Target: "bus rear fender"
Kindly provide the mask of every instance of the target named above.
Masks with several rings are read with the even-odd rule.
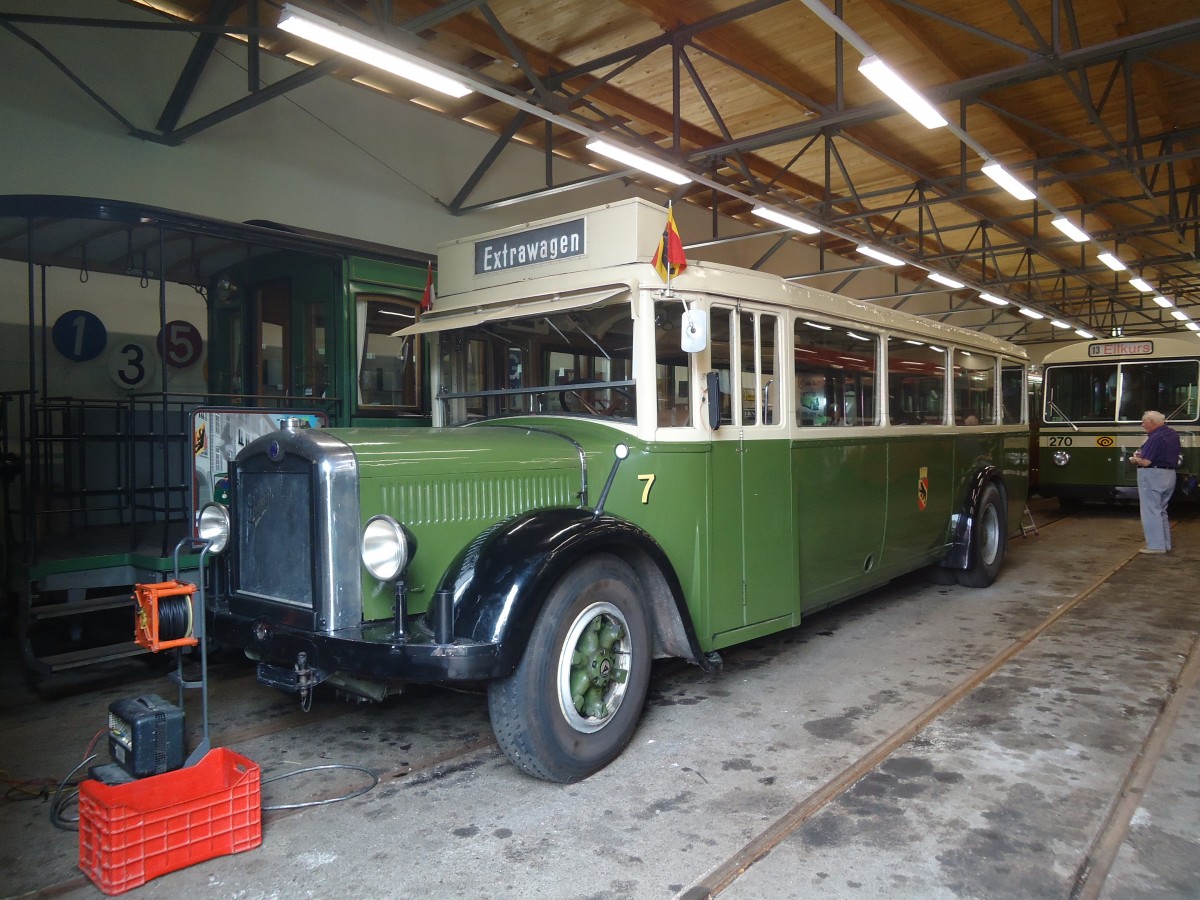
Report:
[[[951,551],[937,564],[942,567],[961,570],[965,569],[971,564],[972,538],[979,498],[985,486],[989,483],[994,483],[1001,496],[1001,509],[1007,509],[1007,493],[1000,470],[995,465],[982,465],[974,472],[969,480],[960,503],[959,509],[952,515],[950,525],[950,535]]]
[[[451,633],[457,638],[499,646],[492,678],[509,675],[520,661],[546,597],[557,581],[578,561],[593,553],[611,553],[632,566],[639,580],[653,634],[654,658],[672,656],[684,658],[707,669],[710,665],[699,645],[678,577],[660,545],[647,533],[626,520],[584,508],[534,510],[501,523],[482,533],[457,557],[440,580],[439,591],[452,591],[454,620]],[[431,605],[428,626],[437,634],[436,603]]]

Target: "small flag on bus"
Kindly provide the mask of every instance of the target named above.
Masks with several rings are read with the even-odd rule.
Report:
[[[436,299],[436,293],[433,282],[432,269],[432,262],[429,261],[427,271],[427,278],[420,306],[421,312],[426,312],[431,310]]]
[[[667,219],[660,242],[655,252],[652,262],[660,277],[669,284],[671,278],[680,274],[686,268],[687,263],[681,239],[677,229],[673,215],[673,208],[669,205]]]

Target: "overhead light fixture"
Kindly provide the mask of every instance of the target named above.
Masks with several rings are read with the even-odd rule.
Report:
[[[1177,309],[1173,309],[1170,314],[1175,319],[1179,321],[1190,321],[1190,317],[1185,313]]]
[[[1067,329],[1071,327],[1068,323],[1056,319],[1052,319],[1050,324],[1056,328],[1063,329]]]
[[[1129,280],[1129,284],[1141,292],[1149,293],[1153,293],[1154,289],[1150,284],[1140,277],[1136,277]]]
[[[978,296],[987,302],[1000,306],[1008,305],[1009,301],[1006,299],[990,293],[983,292]]]
[[[901,266],[905,264],[903,260],[865,244],[857,246],[857,252],[875,259],[888,265],[895,266]]]
[[[1099,254],[1097,258],[1107,266],[1114,271],[1122,271],[1127,269],[1126,265],[1112,253],[1105,252]]]
[[[1076,329],[1075,334],[1082,338],[1087,339],[1093,339],[1094,335],[1090,332],[1083,329]]]
[[[1032,319],[1042,319],[1046,317],[1043,314],[1032,309],[1024,307],[1018,307],[1018,311],[1022,314]]]
[[[1170,308],[1174,305],[1171,300],[1162,295],[1157,295],[1152,298],[1154,303],[1163,308]]]
[[[1074,241],[1082,243],[1090,240],[1090,236],[1068,219],[1064,217],[1058,217],[1052,220],[1051,224],[1056,227],[1059,231]]]
[[[692,178],[680,171],[672,168],[647,156],[627,149],[621,146],[599,138],[595,138],[587,142],[586,147],[590,150],[677,185],[683,185],[691,182]]]
[[[860,62],[858,70],[903,109],[915,118],[928,129],[947,126],[948,122],[928,101],[876,55],[866,57]]]
[[[1194,332],[1200,331],[1200,324],[1190,321],[1185,323],[1185,327],[1190,330]]]
[[[982,172],[1016,199],[1024,201],[1031,201],[1036,199],[1036,194],[1029,188],[1010,173],[998,162],[991,160],[982,167]]]
[[[830,326],[805,320],[804,321],[804,325],[821,330],[829,331],[832,330],[832,326]]]
[[[460,98],[472,93],[473,89],[460,80],[417,57],[383,42],[359,33],[349,28],[287,3],[282,10],[278,24],[280,29],[327,48],[341,55],[350,57],[453,97]]]
[[[961,289],[965,287],[965,284],[941,273],[930,271],[928,278],[953,289]]]
[[[850,337],[856,340],[870,342],[872,338],[858,334],[852,331],[847,331],[846,334]]]
[[[817,234],[821,232],[819,228],[807,222],[764,205],[757,205],[753,209],[754,214],[806,234]]]

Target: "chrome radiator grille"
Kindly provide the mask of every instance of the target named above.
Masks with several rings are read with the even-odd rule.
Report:
[[[313,524],[315,520],[312,468],[307,462],[293,458],[283,465],[272,464],[264,471],[241,470],[236,495],[238,529],[237,538],[238,588],[242,593],[311,609],[314,605],[315,566]]]

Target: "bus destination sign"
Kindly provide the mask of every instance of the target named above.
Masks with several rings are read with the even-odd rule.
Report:
[[[1154,341],[1133,341],[1113,343],[1099,343],[1088,345],[1088,357],[1118,357],[1152,355],[1154,351]]]
[[[475,243],[475,275],[490,274],[524,266],[554,261],[584,255],[586,251],[585,218],[577,218],[572,220],[548,225],[513,234],[505,235]]]

